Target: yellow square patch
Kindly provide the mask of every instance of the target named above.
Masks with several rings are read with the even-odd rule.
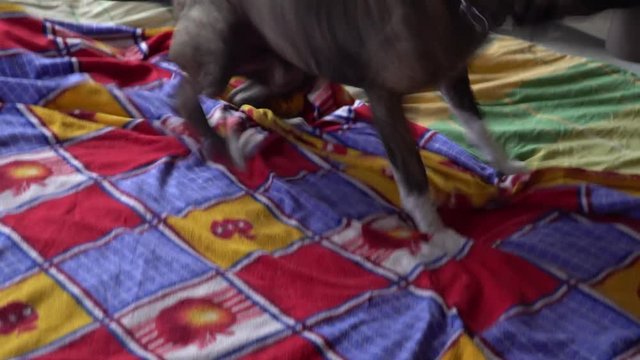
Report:
[[[216,205],[204,210],[196,210],[183,217],[170,217],[167,221],[192,247],[211,261],[224,268],[228,268],[245,256],[257,250],[272,251],[282,248],[303,237],[302,232],[277,220],[267,208],[249,196],[244,196],[235,200]]]
[[[95,82],[84,82],[64,91],[47,103],[45,107],[55,110],[66,111],[81,110],[114,115],[118,117],[130,117],[130,114],[122,107],[105,86]]]
[[[32,113],[40,119],[59,140],[65,141],[97,131],[109,126],[116,127],[122,127],[128,123],[131,119],[130,118],[106,113],[96,113],[92,121],[78,118],[68,115],[63,112],[57,111],[47,108],[35,106],[31,106],[30,109]],[[53,103],[48,105],[52,108],[66,111],[71,109],[64,106],[58,106]],[[92,106],[83,106],[79,104],[78,108],[86,110]],[[73,94],[74,90],[67,90]],[[121,114],[121,111],[113,111]]]
[[[64,141],[97,131],[105,127],[105,125],[85,120],[75,118],[64,113],[55,111],[40,107],[34,106],[29,109],[49,128],[49,129],[59,140]]]
[[[0,329],[0,358],[11,358],[28,352],[46,345],[91,323],[92,319],[76,302],[73,298],[44,273],[39,273],[8,288],[0,290],[0,318],[2,322]]]
[[[379,157],[366,157],[366,161],[362,161],[358,164],[349,164],[345,167],[344,172],[351,177],[359,181],[375,191],[396,206],[400,206],[401,204],[400,198],[397,185],[393,179],[385,175],[385,172],[391,167],[386,159]]]
[[[625,311],[640,320],[640,259],[637,259],[633,264],[624,269],[610,275],[603,281],[599,285],[595,286],[596,290],[607,298],[612,301]]]
[[[25,12],[25,10],[22,6],[15,4],[4,3],[0,3],[0,13],[13,12]]]
[[[444,360],[482,360],[486,359],[482,352],[466,334],[462,334],[459,339],[455,341],[449,349],[444,354],[441,359]]]
[[[459,170],[446,165],[447,159],[437,154],[422,150],[421,154],[423,163],[429,168],[427,172],[432,198],[438,205],[446,202],[452,194],[463,194],[474,206],[482,206],[497,195],[497,189],[471,173]],[[345,173],[368,186],[396,206],[400,206],[400,200],[397,185],[393,180],[384,174],[392,169],[389,163],[384,157],[367,156],[358,158],[352,157],[358,160],[346,163]]]

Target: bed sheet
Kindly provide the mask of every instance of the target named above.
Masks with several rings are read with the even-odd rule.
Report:
[[[505,144],[511,156],[527,161],[531,168],[558,167],[579,167],[585,169],[636,174],[640,173],[640,79],[638,75],[611,65],[580,57],[561,54],[532,43],[509,37],[495,36],[494,41],[488,44],[471,63],[469,71],[474,90],[489,126],[500,142]],[[475,154],[474,149],[465,141],[462,130],[437,93],[425,92],[409,96],[406,101],[407,112],[414,121],[440,132]]]
[[[246,173],[200,159],[194,139],[170,105],[181,72],[165,58],[171,33],[108,25],[81,25],[32,17],[16,6],[0,4],[0,170],[0,358],[91,359],[165,358],[332,359],[597,359],[634,358],[640,349],[640,180],[637,176],[564,167],[545,168],[520,176],[503,176],[438,131],[415,124],[413,128],[443,220],[467,238],[438,246],[416,234],[399,208],[397,191],[381,144],[370,123],[370,109],[364,102],[354,102],[340,86],[320,81],[308,91],[272,104],[287,120],[266,109],[234,108],[219,100],[200,99],[218,132],[241,130],[252,153]],[[129,47],[111,47],[113,41]]]

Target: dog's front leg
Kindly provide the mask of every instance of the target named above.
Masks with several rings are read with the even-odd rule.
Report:
[[[412,135],[402,108],[402,96],[383,90],[366,90],[372,108],[374,124],[378,131],[391,163],[398,186],[403,208],[412,218],[420,231],[426,233],[435,233],[443,230],[444,226],[430,197],[427,176],[415,140]]]
[[[232,31],[234,22],[231,11],[225,2],[178,2],[181,7],[180,17],[173,35],[172,43],[169,53],[169,59],[179,65],[186,74],[178,86],[175,102],[176,109],[181,116],[185,118],[190,126],[202,140],[204,158],[231,162],[238,168],[242,169],[244,165],[244,157],[237,144],[236,134],[230,133],[227,140],[216,133],[211,127],[198,99],[199,94],[203,92],[210,97],[215,98],[222,94],[231,76],[232,65],[231,60],[233,41]]]
[[[480,150],[487,160],[498,170],[504,174],[513,174],[527,172],[526,166],[523,162],[510,160],[503,147],[498,144],[491,135],[483,122],[481,113],[478,107],[469,82],[468,73],[465,67],[465,69],[445,83],[440,87],[440,91],[452,110],[454,114],[465,129],[465,136],[470,143]]]
[[[461,249],[466,240],[460,234],[444,225],[429,194],[429,187],[425,169],[421,159],[417,145],[412,135],[402,108],[402,96],[382,90],[369,90],[367,92],[373,113],[373,121],[379,133],[393,168],[401,199],[404,210],[411,216],[419,231],[432,236],[427,248],[453,255]]]
[[[176,94],[175,105],[180,116],[187,120],[191,127],[202,139],[203,153],[204,157],[208,159],[213,156],[218,156],[224,159],[228,159],[232,157],[229,151],[227,141],[213,130],[210,126],[205,113],[199,101],[199,94],[197,91],[197,87],[189,77],[181,78]]]

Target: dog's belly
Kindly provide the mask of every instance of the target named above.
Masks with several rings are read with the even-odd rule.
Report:
[[[451,37],[447,20],[449,14],[444,1],[400,0],[237,0],[238,11],[260,34],[278,55],[312,75],[323,77],[345,84],[360,87],[382,86],[400,93],[408,93],[436,84],[465,65],[467,58],[473,51],[470,45],[466,56],[460,54],[465,44],[451,45],[442,40]],[[430,26],[436,18],[440,19],[437,26]]]

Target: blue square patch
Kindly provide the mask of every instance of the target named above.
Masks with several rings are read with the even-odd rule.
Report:
[[[49,142],[45,135],[22,114],[14,104],[5,104],[0,106],[0,124],[2,124],[2,136],[0,136],[0,156],[8,156],[27,152],[48,146]]]
[[[92,294],[111,314],[115,313],[163,289],[200,276],[212,270],[211,266],[187,252],[153,227],[141,233],[128,232],[118,236],[106,244],[76,256],[62,263],[60,267]]]
[[[482,338],[491,344],[491,348],[503,358],[510,359],[583,359],[587,360],[612,359],[628,350],[640,342],[640,325],[580,290],[572,290],[561,300],[534,313],[525,313],[500,322],[482,334]]]
[[[361,121],[362,122],[354,122],[349,124],[347,130],[341,130],[329,133],[331,135],[327,135],[337,140],[342,144],[348,147],[370,154],[386,157],[386,152],[382,142],[377,132],[370,123]]]
[[[87,75],[76,73],[61,77],[40,79],[4,78],[0,82],[0,101],[12,103],[34,104],[36,105],[46,98],[59,91],[70,88],[73,85],[87,80]]]
[[[330,341],[336,350],[349,359],[438,359],[446,349],[448,345],[463,329],[463,323],[456,314],[448,314],[434,299],[421,297],[407,291],[375,297],[344,315],[315,327],[314,330]]]
[[[191,209],[204,206],[216,201],[221,201],[238,196],[244,191],[239,187],[224,173],[206,164],[194,154],[185,159],[165,162],[144,173],[128,178],[117,180],[116,185],[125,192],[139,199],[154,212],[163,216],[168,215],[174,215],[178,216]]]
[[[333,172],[307,174],[301,178],[292,180],[274,179],[271,185],[264,191],[264,195],[274,201],[285,215],[296,220],[308,229],[318,234],[322,234],[339,226],[343,219],[362,219],[373,215],[390,214],[396,212],[392,208],[375,199],[344,178]]]
[[[599,186],[589,185],[590,199],[590,205],[593,211],[598,214],[622,214],[626,217],[640,219],[640,198],[623,192]]]
[[[0,288],[12,280],[23,274],[28,272],[36,267],[37,265],[33,259],[32,259],[10,239],[7,235],[0,233]]]
[[[171,102],[175,97],[174,93],[178,83],[178,82],[174,80],[172,81],[162,81],[156,86],[148,88],[133,88],[124,90],[125,93],[142,113],[144,117],[152,121],[160,119],[168,115],[177,115],[173,108]]]
[[[29,53],[22,53],[9,56],[3,56],[0,61],[0,76],[5,77],[27,79],[36,79],[40,80],[47,79],[56,78],[75,73],[73,63],[71,59],[66,57],[52,58],[45,57]]]
[[[471,153],[450,139],[439,133],[427,132],[420,141],[422,146],[426,150],[445,157],[456,163],[458,165],[480,176],[486,183],[495,184],[498,180],[499,176],[494,169],[480,160]]]
[[[513,253],[529,260],[541,266],[553,266],[563,271],[573,278],[581,281],[585,281],[595,278],[603,272],[618,265],[627,258],[640,250],[640,241],[610,224],[580,221],[570,215],[562,215],[549,222],[544,221],[535,225],[532,230],[523,234],[519,234],[501,243],[500,249]]]

